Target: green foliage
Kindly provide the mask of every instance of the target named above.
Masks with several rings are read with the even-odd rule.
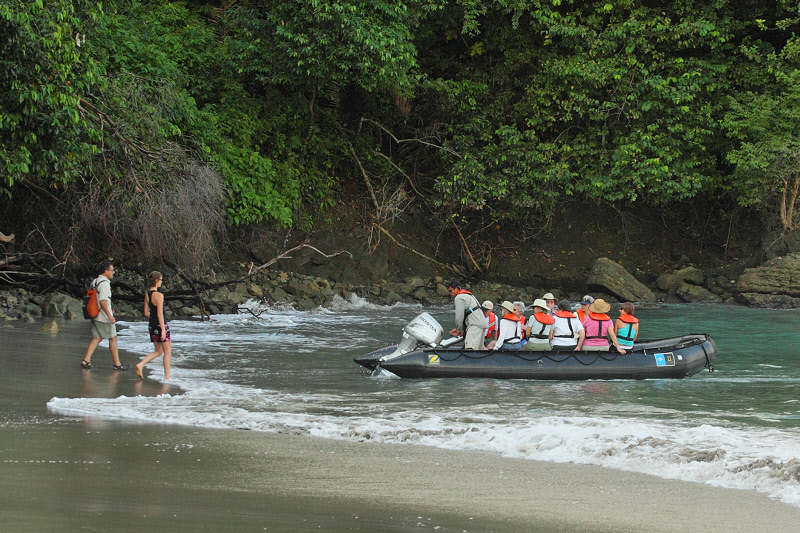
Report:
[[[236,46],[237,60],[242,70],[256,73],[263,82],[296,88],[308,94],[333,84],[354,84],[369,92],[380,90],[409,94],[416,82],[413,72],[416,51],[412,43],[413,35],[408,24],[409,10],[405,2],[394,0],[298,0],[293,2],[275,1],[253,1],[254,9],[241,11]]]
[[[27,179],[46,187],[62,187],[79,177],[81,170],[74,162],[91,148],[80,140],[80,133],[87,127],[78,110],[79,98],[100,84],[102,67],[88,55],[87,39],[91,41],[94,22],[102,16],[102,4],[90,1],[68,0],[29,1],[11,0],[0,4],[0,33],[6,43],[0,51],[0,177],[0,190],[10,195],[16,180]]]
[[[736,167],[732,184],[741,205],[757,207],[766,211],[779,212],[784,228],[790,231],[798,226],[794,209],[797,203],[800,180],[800,52],[800,40],[793,36],[780,53],[772,52],[759,57],[750,50],[752,58],[759,59],[770,74],[764,92],[747,91],[730,99],[730,109],[722,123],[730,137],[738,141],[738,147],[728,153],[727,158]]]
[[[660,207],[701,195],[735,194],[740,204],[775,211],[775,202],[794,203],[790,192],[800,161],[796,156],[800,107],[797,3],[714,0],[709,3],[588,0],[245,0],[220,3],[159,0],[112,0],[102,5],[84,0],[12,1],[0,5],[0,30],[10,44],[0,51],[0,188],[10,196],[20,181],[59,192],[66,187],[87,195],[98,186],[135,191],[186,178],[183,168],[201,169],[208,184],[219,174],[226,185],[229,224],[310,225],[308,214],[333,205],[344,190],[359,193],[383,215],[398,212],[409,198],[422,195],[440,221],[477,220],[540,221],[568,196]]]

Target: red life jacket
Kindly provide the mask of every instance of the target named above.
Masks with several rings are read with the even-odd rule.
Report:
[[[622,321],[629,324],[634,324],[639,322],[638,318],[632,315],[625,313],[626,314],[622,314],[617,318]]]
[[[610,318],[607,314],[590,312],[589,317],[595,320],[600,321],[610,320]]]
[[[560,311],[554,312],[555,316],[557,316],[561,318],[567,318],[567,319],[571,318],[575,318],[575,314],[571,312],[559,310]]]
[[[577,312],[578,317],[581,322],[582,323],[583,323],[586,317],[586,314],[583,309],[579,309]]]
[[[498,323],[496,315],[491,311],[489,312],[488,321],[489,327],[487,331],[486,338],[491,338],[496,330],[498,329]]]

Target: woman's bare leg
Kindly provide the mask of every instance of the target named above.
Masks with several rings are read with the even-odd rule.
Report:
[[[163,361],[164,367],[164,373],[165,379],[170,379],[171,350],[171,341],[168,340],[161,343],[164,355]]]
[[[155,351],[152,352],[146,355],[140,362],[135,365],[136,373],[139,378],[143,378],[142,371],[145,365],[154,359],[160,356],[164,353],[164,348],[161,346],[165,343],[158,342],[154,342]]]

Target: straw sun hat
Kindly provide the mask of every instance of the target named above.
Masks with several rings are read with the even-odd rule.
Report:
[[[599,298],[594,300],[589,307],[589,311],[593,313],[601,313],[599,314],[607,313],[611,308],[610,304],[606,302],[603,299]]]

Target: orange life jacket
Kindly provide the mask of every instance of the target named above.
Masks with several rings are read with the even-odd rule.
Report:
[[[577,312],[578,317],[581,322],[582,323],[583,323],[586,317],[586,314],[583,309],[579,309]]]
[[[541,324],[538,332],[534,332],[532,324],[531,327],[531,338],[542,339],[548,339],[549,335],[544,333],[546,326],[551,325],[555,322],[555,319],[550,315],[543,313],[535,313],[531,316],[535,321]]]
[[[587,318],[597,322],[598,324],[597,329],[598,327],[597,335],[589,335],[589,324],[585,324],[586,334],[585,339],[604,339],[607,338],[599,333],[602,333],[602,322],[606,321],[610,321],[610,317],[607,314],[590,312]],[[611,327],[613,328],[613,323]]]
[[[625,313],[626,314],[621,314],[618,318],[622,321],[626,323],[631,324],[637,323],[640,321],[635,316]]]
[[[554,337],[565,338],[574,338],[574,332],[571,319],[577,318],[575,314],[571,312],[567,311],[560,311],[555,312],[555,316],[562,318],[567,319],[567,327],[569,328],[570,334],[568,335],[554,335]]]
[[[510,312],[501,318],[504,320],[508,320],[514,322],[523,322],[522,318]],[[515,335],[514,337],[503,339],[503,344],[510,343],[517,343],[522,340],[520,336]],[[516,326],[515,329],[516,332]]]

